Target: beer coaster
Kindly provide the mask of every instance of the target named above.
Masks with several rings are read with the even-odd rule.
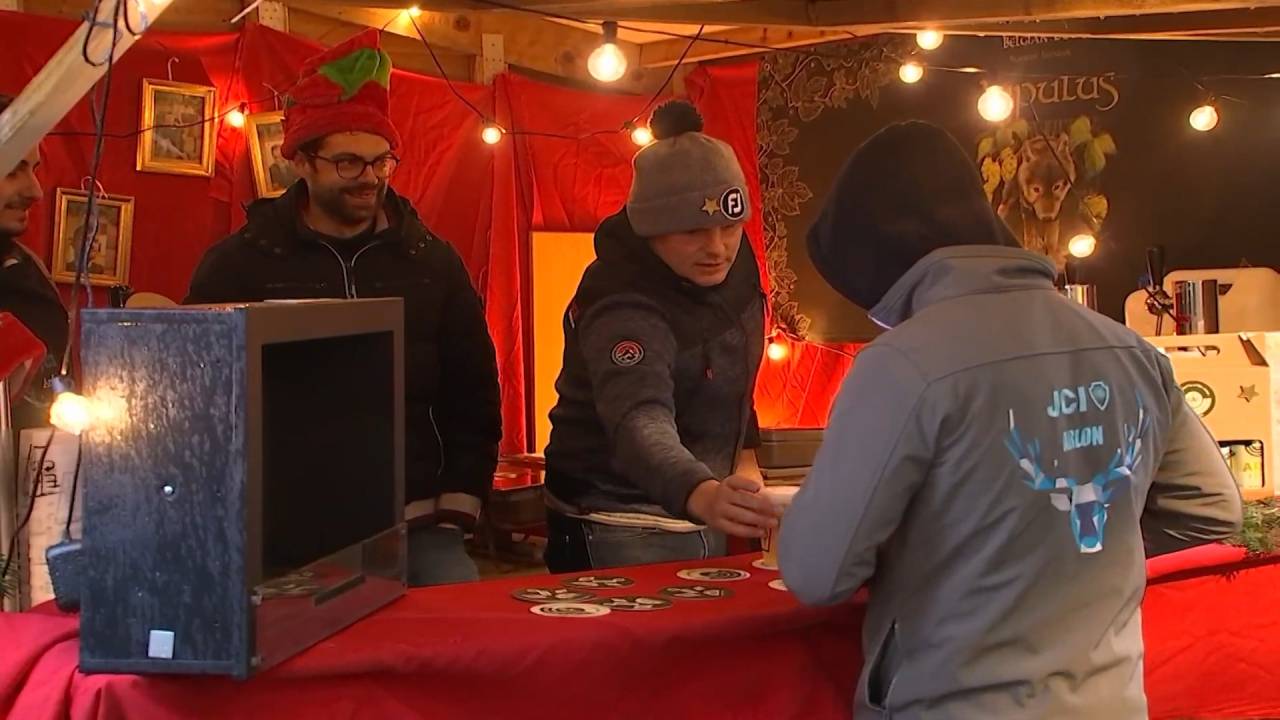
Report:
[[[767,562],[763,557],[751,563],[752,567],[759,569],[773,571],[777,571],[779,566]]]
[[[742,570],[722,568],[695,568],[682,570],[677,573],[677,577],[685,580],[709,582],[727,582],[743,580],[750,577],[750,573]]]
[[[609,614],[611,612],[610,608],[598,604],[557,602],[553,603],[538,604],[531,607],[529,611],[539,616],[554,617],[569,617],[573,618],[592,617],[597,617]]]
[[[512,597],[518,600],[536,603],[570,603],[585,602],[597,598],[593,593],[567,588],[523,588],[512,593]]]
[[[776,590],[783,591],[787,591],[788,589],[783,580],[781,578],[770,581],[767,586]]]
[[[658,594],[675,599],[720,599],[732,596],[732,591],[727,588],[702,585],[689,585],[685,586],[674,586],[661,589]]]
[[[594,604],[608,609],[629,612],[645,612],[668,609],[673,605],[671,600],[655,597],[630,595],[613,597],[594,601]]]
[[[602,575],[598,576],[588,575],[565,580],[562,584],[567,587],[582,589],[618,589],[632,586],[635,582],[631,579],[623,576]]]

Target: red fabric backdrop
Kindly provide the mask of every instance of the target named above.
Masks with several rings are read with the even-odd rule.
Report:
[[[528,238],[530,230],[589,231],[623,205],[631,179],[631,159],[637,149],[621,129],[623,122],[646,114],[650,98],[592,93],[549,85],[512,74],[501,75],[492,87],[454,82],[454,89],[483,112],[518,134],[491,148],[478,139],[482,120],[440,79],[396,71],[392,83],[392,115],[406,142],[393,187],[413,202],[431,228],[457,248],[486,302],[488,319],[498,354],[504,413],[504,452],[526,451],[531,405],[527,400],[529,276]],[[243,130],[219,123],[214,177],[204,178],[136,172],[137,138],[108,138],[99,179],[106,192],[136,198],[129,285],[179,300],[204,249],[243,223],[243,205],[255,198],[248,147]],[[127,134],[140,128],[142,78],[164,78],[216,87],[219,114],[247,102],[251,113],[277,109],[275,91],[287,92],[304,60],[320,48],[316,44],[252,24],[237,32],[205,35],[149,33],[116,65],[107,117],[108,133]],[[764,263],[756,155],[756,62],[697,68],[687,81],[690,97],[704,114],[708,132],[731,143],[750,182],[755,218],[748,229],[754,248]],[[764,364],[756,400],[764,425],[817,426],[824,424],[831,397],[849,363],[844,357],[812,348],[795,348],[785,361]],[[75,28],[68,20],[0,11],[0,33],[23,41],[0,45],[0,92],[17,93]],[[88,173],[93,141],[89,136],[50,136],[42,145],[44,160],[40,175],[48,196],[24,241],[46,260],[51,260],[55,187],[80,188]],[[87,100],[70,112],[55,131],[86,133],[93,129]]]

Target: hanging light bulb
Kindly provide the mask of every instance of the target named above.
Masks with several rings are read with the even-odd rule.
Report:
[[[77,435],[81,434],[92,422],[92,407],[89,400],[75,392],[72,380],[63,374],[52,379],[51,387],[55,394],[55,398],[50,410],[50,422],[57,429]]]
[[[422,9],[417,5],[413,5],[406,9],[406,11],[410,16],[415,18],[420,16],[422,13]]]
[[[50,420],[52,425],[60,430],[74,434],[79,435],[90,425],[92,417],[91,405],[88,399],[74,392],[62,392],[57,395],[50,409]]]
[[[654,137],[650,128],[646,126],[641,125],[633,128],[630,134],[631,140],[638,146],[644,147],[650,144],[654,141]]]
[[[1089,257],[1095,252],[1097,243],[1096,237],[1088,233],[1082,233],[1076,235],[1069,240],[1068,247],[1068,251],[1073,257],[1081,259]]]
[[[591,53],[588,59],[588,70],[592,77],[602,82],[609,83],[615,82],[624,76],[628,67],[628,63],[625,55],[617,45],[617,22],[608,21],[603,23],[603,43]]]
[[[242,103],[238,107],[227,114],[227,121],[232,127],[239,128],[243,128],[246,122],[246,105]]]
[[[1192,111],[1189,117],[1189,122],[1192,128],[1201,132],[1207,132],[1213,130],[1219,124],[1219,115],[1213,104],[1205,104]]]
[[[1002,122],[1008,119],[1012,114],[1014,107],[1014,100],[1007,90],[1002,85],[990,85],[979,98],[978,105],[978,111],[982,118],[993,123]]]
[[[924,74],[924,66],[918,62],[914,61],[908,61],[901,66],[899,72],[899,77],[902,82],[906,84],[914,84],[920,81]]]
[[[943,43],[945,35],[942,32],[935,30],[928,29],[920,31],[916,34],[916,41],[918,46],[922,49],[928,51],[937,49]]]
[[[481,135],[483,142],[490,145],[496,145],[501,141],[505,133],[501,127],[493,123],[489,123],[484,126]]]
[[[789,349],[786,343],[782,341],[776,334],[767,345],[766,350],[766,354],[769,359],[774,362],[779,362],[787,358],[789,354]]]

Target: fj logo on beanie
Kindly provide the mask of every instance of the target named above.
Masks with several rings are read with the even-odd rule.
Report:
[[[735,221],[741,220],[746,215],[746,203],[741,188],[734,187],[725,191],[719,199],[709,197],[705,199],[701,209],[709,216],[713,216],[717,213],[721,213],[730,220]]]
[[[637,235],[648,238],[728,226],[746,220],[750,214],[750,205],[745,191],[746,181],[733,149],[723,142],[704,134],[702,119],[693,106],[681,101],[671,101],[656,109],[650,122],[656,141],[637,153],[634,162],[634,177],[626,208],[628,218]]]
[[[747,205],[744,194],[741,188],[734,187],[727,190],[722,196],[719,203],[721,210],[728,219],[735,221],[743,219],[746,215]]]

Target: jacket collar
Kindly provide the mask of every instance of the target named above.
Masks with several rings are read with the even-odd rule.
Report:
[[[281,255],[294,251],[309,242],[300,230],[305,227],[301,219],[301,210],[308,197],[306,183],[298,180],[281,197],[256,200],[246,207],[247,222],[243,234],[264,252]],[[389,224],[378,236],[393,239],[407,255],[422,257],[423,253],[418,252],[432,236],[422,222],[411,204],[388,187],[383,207]]]
[[[886,328],[895,327],[931,305],[964,296],[1030,289],[1053,289],[1056,270],[1052,262],[1045,256],[1018,248],[990,245],[960,245],[941,248],[932,252],[916,263],[889,290],[878,304],[868,312],[872,320]]]

